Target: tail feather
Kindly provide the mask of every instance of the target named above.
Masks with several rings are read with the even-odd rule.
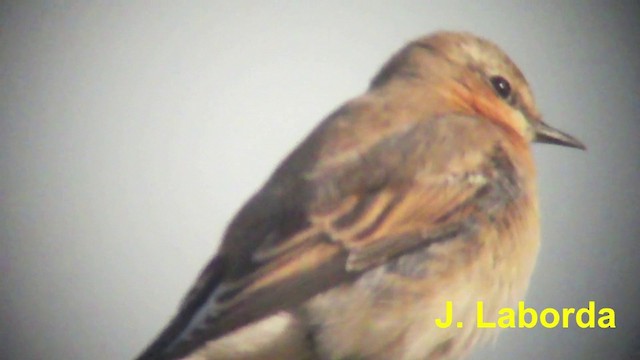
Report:
[[[215,310],[215,297],[224,273],[224,260],[220,257],[215,257],[202,272],[195,284],[185,298],[178,312],[168,325],[156,338],[136,359],[141,360],[150,360],[173,359],[185,356],[184,352],[189,346],[195,333],[203,326],[208,314],[213,314]]]

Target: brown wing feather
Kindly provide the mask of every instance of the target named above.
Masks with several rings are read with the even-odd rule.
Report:
[[[294,307],[317,294],[358,276],[364,271],[414,248],[450,238],[473,229],[474,219],[470,214],[479,208],[487,215],[518,195],[506,184],[493,159],[497,156],[508,159],[500,147],[500,130],[478,125],[478,119],[459,116],[436,118],[399,129],[360,149],[349,150],[355,155],[342,157],[338,160],[322,157],[323,148],[332,145],[323,135],[343,116],[354,109],[345,106],[322,124],[281,166],[261,191],[248,202],[230,226],[216,261],[226,267],[204,272],[176,318],[188,318],[188,327],[181,321],[182,329],[171,339],[164,339],[163,351],[150,352],[157,358],[182,357],[206,342],[282,309]],[[461,147],[453,149],[447,142],[454,137]]]
[[[245,282],[242,290],[225,299],[230,302],[248,299],[256,300],[256,293],[265,289],[278,288],[285,292],[280,307],[271,310],[274,311],[291,305],[291,294],[300,292],[298,288],[286,285],[288,281],[297,282],[295,278],[308,276],[310,272],[319,278],[328,279],[318,270],[323,264],[344,258],[345,263],[336,265],[345,271],[335,272],[329,280],[318,284],[305,284],[303,294],[316,294],[351,278],[357,274],[413,248],[452,237],[464,231],[470,231],[476,221],[470,214],[479,213],[487,216],[517,196],[514,189],[502,183],[510,178],[499,172],[493,159],[506,157],[499,145],[500,131],[484,134],[468,124],[476,124],[477,119],[461,117],[448,117],[406,128],[373,144],[356,157],[345,157],[346,162],[319,161],[305,178],[308,187],[314,190],[306,206],[307,212],[305,226],[289,236],[260,244],[252,253],[252,262],[259,265],[259,269],[244,277]],[[466,146],[478,148],[473,139],[478,136],[495,137],[496,142],[486,141],[485,155],[466,157]],[[453,136],[468,137],[467,145],[453,150],[441,141]],[[463,128],[468,130],[450,134],[445,129],[453,122],[467,122]],[[448,153],[440,157],[445,164],[434,164],[431,154],[445,148]],[[513,172],[512,168],[502,170]]]
[[[308,272],[316,272],[321,263],[343,258],[347,261],[341,265],[345,271],[338,277],[332,278],[329,286],[338,284],[357,274],[415,247],[453,237],[464,231],[470,231],[477,220],[471,214],[488,216],[517,196],[513,184],[513,168],[496,162],[507,157],[499,145],[501,133],[498,129],[487,130],[479,125],[477,119],[462,117],[447,117],[416,125],[380,140],[358,156],[345,157],[342,163],[322,158],[305,178],[313,192],[307,204],[306,226],[287,237],[261,245],[253,253],[253,261],[261,266],[260,276],[248,275],[253,279],[233,301],[242,298],[255,298],[252,293],[296,278]],[[466,140],[460,148],[452,149],[438,157],[442,163],[433,163],[432,145],[451,137],[443,125],[452,123],[460,130],[455,136]],[[313,284],[305,284],[311,295],[326,290],[327,284],[313,288]],[[309,255],[323,248],[322,255]],[[478,147],[478,143],[489,144],[484,148]],[[474,153],[469,153],[466,148],[475,148]],[[495,141],[485,141],[494,137]]]

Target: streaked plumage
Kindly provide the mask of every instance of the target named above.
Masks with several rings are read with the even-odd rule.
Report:
[[[321,359],[446,359],[462,357],[474,344],[495,336],[495,331],[481,331],[473,326],[476,300],[484,300],[486,312],[497,315],[497,308],[514,305],[525,293],[538,250],[539,230],[534,165],[529,142],[536,141],[583,147],[578,141],[541,123],[525,78],[508,57],[492,43],[469,34],[444,32],[415,40],[399,51],[374,78],[368,92],[348,102],[326,118],[277,169],[261,190],[243,207],[227,229],[220,250],[201,275],[170,325],[139,359],[170,359],[184,357],[208,342],[283,310],[292,318],[297,345]],[[465,328],[437,329],[433,319],[444,316],[444,301],[453,300],[457,319],[465,322]]]

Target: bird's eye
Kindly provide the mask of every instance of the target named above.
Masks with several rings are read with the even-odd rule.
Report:
[[[505,99],[509,97],[511,93],[511,87],[509,83],[506,79],[501,76],[493,76],[490,80],[492,85],[497,93],[501,98]]]

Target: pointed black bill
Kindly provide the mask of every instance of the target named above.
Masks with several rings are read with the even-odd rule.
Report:
[[[534,141],[540,143],[556,144],[557,145],[576,148],[586,150],[586,146],[580,141],[572,136],[567,134],[548,125],[541,121],[536,123],[535,127],[536,131]]]

